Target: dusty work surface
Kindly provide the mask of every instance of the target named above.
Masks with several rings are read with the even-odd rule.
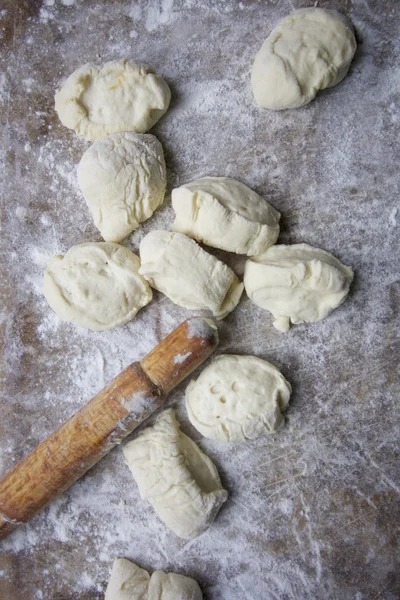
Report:
[[[251,186],[283,213],[281,243],[306,242],[330,251],[356,271],[349,299],[325,321],[280,334],[273,329],[271,317],[244,297],[236,311],[220,324],[220,352],[253,353],[276,364],[294,387],[285,425],[276,435],[250,443],[231,445],[206,441],[189,425],[183,402],[185,383],[169,397],[184,428],[215,461],[230,495],[212,528],[199,538],[187,543],[168,531],[140,496],[118,448],[31,522],[0,543],[0,600],[102,599],[114,556],[126,556],[145,568],[176,571],[197,578],[207,600],[351,600],[400,598],[398,554],[399,495],[398,360],[396,353],[396,317],[399,295],[398,278],[399,168],[399,3],[380,0],[321,2],[319,6],[340,8],[353,20],[360,44],[348,78],[303,109],[276,113],[258,110],[250,92],[249,75],[254,55],[273,25],[291,10],[308,4],[302,1],[284,2],[143,2],[63,0],[31,1],[1,0],[0,29],[2,37],[1,88],[2,300],[2,379],[0,413],[1,475],[6,472],[125,366],[141,357],[189,314],[159,294],[133,323],[107,332],[93,333],[59,321],[42,296],[42,274],[50,256],[81,242],[101,240],[77,186],[76,166],[87,144],[61,125],[53,109],[53,94],[60,81],[81,64],[128,57],[149,64],[167,79],[172,91],[171,109],[153,130],[165,147],[169,185],[164,207],[124,243],[136,251],[141,238],[153,228],[169,228],[173,217],[170,188],[205,175],[233,176]],[[244,258],[216,252],[242,275]]]

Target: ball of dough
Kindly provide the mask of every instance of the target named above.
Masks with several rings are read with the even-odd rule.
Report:
[[[130,132],[114,134],[98,140],[85,152],[78,166],[78,182],[93,216],[95,224],[106,241],[119,242],[137,228],[140,223],[151,217],[153,213],[163,202],[166,185],[166,170],[162,146],[155,136],[148,134],[137,134]]]
[[[155,571],[150,578],[148,571],[125,559],[117,558],[114,561],[110,580],[107,587],[105,595],[105,600],[196,600],[202,600],[203,597],[200,589],[196,581],[188,577],[172,573],[166,573],[162,571]]]
[[[140,259],[128,249],[117,244],[103,242],[101,243],[85,243],[72,247],[64,256],[60,255],[53,257],[44,274],[44,294],[51,308],[63,319],[95,331],[100,331],[121,325],[133,319],[139,310],[152,300],[152,291],[145,279],[139,273]]]
[[[185,308],[193,310],[210,310],[215,317],[219,319],[223,318],[233,310],[239,302],[243,289],[243,285],[232,270],[226,265],[202,249],[196,242],[184,235],[165,231],[153,231],[144,237],[140,245],[141,266],[140,273],[145,277],[152,287],[162,292],[176,304]]]
[[[280,411],[287,407],[291,392],[291,386],[278,369],[268,362],[254,356],[220,355],[202,371],[197,380],[192,380],[186,390],[186,405],[190,421],[198,431],[208,438],[225,441],[238,442],[256,438],[276,431],[284,421]]]
[[[252,88],[257,104],[263,107],[275,110],[279,110],[304,106],[314,99],[318,91],[334,86],[342,80],[346,75],[356,50],[356,42],[351,23],[344,17],[335,11],[318,8],[308,8],[298,10],[283,19],[264,42],[254,61],[251,78]]]
[[[281,331],[288,331],[291,322],[295,324],[315,322],[324,318],[344,301],[348,293],[353,277],[353,272],[351,268],[344,265],[330,253],[304,244],[296,245],[277,245],[270,248],[261,256],[252,258],[246,262],[244,280],[245,288],[248,295],[257,305],[271,312],[275,319],[274,324],[275,328]]]
[[[126,59],[106,62],[104,65],[98,66],[87,64],[79,68],[70,75],[55,95],[55,108],[62,123],[89,141],[114,133],[125,131],[144,133],[150,129],[168,109],[171,95],[170,90],[165,81],[150,69]]]
[[[222,487],[216,467],[192,440],[181,432],[173,410],[168,408],[160,414],[153,425],[144,429],[134,440],[124,446],[123,451],[125,459],[139,488],[140,496],[149,501],[165,524],[178,536],[191,539],[203,533],[213,522],[222,504],[226,501],[228,494]]]
[[[184,185],[172,191],[172,203],[176,216],[172,229],[213,247],[250,256],[260,254],[276,242],[279,234],[280,213],[271,206],[260,196],[245,185],[231,178],[219,177],[206,177]]]
[[[150,575],[146,570],[139,567],[135,564],[128,560],[123,558],[116,558],[113,563],[112,572],[105,594],[105,600],[144,600],[148,598],[147,592],[149,587]]]

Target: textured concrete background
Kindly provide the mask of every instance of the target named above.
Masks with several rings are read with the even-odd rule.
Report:
[[[70,490],[27,525],[0,543],[0,600],[102,598],[114,556],[124,556],[149,569],[173,570],[197,578],[207,600],[371,600],[400,598],[398,531],[399,521],[399,389],[397,321],[399,302],[398,267],[399,129],[399,3],[395,0],[320,1],[319,6],[339,9],[348,15],[356,28],[359,47],[348,78],[303,109],[276,113],[259,110],[251,97],[249,75],[254,55],[274,24],[293,9],[312,4],[301,1],[202,2],[165,0],[157,2],[59,0],[35,1],[1,0],[0,16],[1,206],[1,332],[0,475],[6,472],[124,366],[143,355],[188,314],[159,294],[132,324],[107,332],[93,334],[57,320],[41,295],[41,275],[50,257],[80,242],[100,240],[77,186],[75,168],[87,144],[61,125],[53,108],[53,94],[62,79],[83,63],[128,57],[151,65],[169,81],[173,96],[170,110],[153,130],[165,147],[170,188],[203,175],[229,175],[247,183],[282,212],[282,243],[307,242],[330,251],[356,271],[349,299],[325,321],[280,334],[273,329],[270,315],[243,299],[236,311],[220,324],[221,351],[257,354],[278,366],[294,386],[286,424],[275,436],[236,446],[205,441],[188,423],[183,405],[184,383],[170,396],[184,430],[214,459],[230,497],[210,531],[192,542],[181,540],[168,531],[141,498],[117,448]],[[164,207],[124,243],[135,250],[144,234],[154,228],[169,228],[173,217],[168,193]],[[242,275],[244,258],[215,252]]]

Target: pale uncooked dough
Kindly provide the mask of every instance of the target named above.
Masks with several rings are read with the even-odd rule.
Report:
[[[186,184],[172,191],[172,203],[176,216],[172,229],[213,247],[251,256],[263,253],[266,249],[275,243],[279,234],[280,213],[267,203],[262,197],[240,182],[230,178],[220,177],[206,177]]]
[[[356,42],[351,23],[344,17],[335,11],[316,8],[305,8],[294,12],[282,20],[265,41],[254,61],[251,78],[253,93],[257,103],[263,107],[276,110],[300,107],[313,100],[318,91],[334,86],[346,76],[356,49]]]
[[[145,279],[139,273],[140,259],[125,247],[112,243],[103,242],[81,244],[71,248],[64,256],[60,255],[53,257],[44,274],[44,294],[50,306],[62,319],[90,329],[99,331],[121,325],[133,319],[139,310],[152,300],[152,291]]]
[[[181,432],[173,410],[168,408],[160,414],[153,425],[144,429],[135,439],[123,448],[125,459],[139,488],[140,496],[149,501],[165,524],[178,536],[186,538],[193,538],[201,534],[211,525],[222,504],[226,501],[228,494],[222,487],[216,467],[192,440]]]
[[[149,218],[163,202],[166,185],[166,170],[162,146],[155,136],[148,134],[137,134],[129,132],[114,134],[98,140],[85,152],[78,166],[78,181],[94,219],[95,224],[106,241],[118,242],[131,233],[142,222]]]
[[[216,318],[223,318],[236,307],[242,294],[243,288],[236,275],[229,267],[205,251],[193,240],[182,234],[165,231],[153,231],[144,237],[140,245],[141,266],[140,272],[154,288],[162,292],[175,303],[185,308],[195,310],[210,310]]]
[[[189,419],[199,432],[208,438],[226,441],[237,442],[255,438],[276,431],[284,421],[280,411],[287,407],[291,392],[291,386],[276,367],[266,361],[254,356],[230,355],[220,355],[202,371],[197,380],[192,380],[186,390],[186,403]]]
[[[202,600],[203,596],[197,582],[191,578],[177,574],[160,571],[156,571],[150,576],[148,572],[130,561],[122,558],[118,558],[114,560],[111,576],[105,594],[105,600]]]
[[[126,59],[106,62],[104,65],[98,66],[87,64],[79,68],[69,76],[55,96],[55,108],[63,125],[73,130],[87,140],[91,141],[109,134],[125,131],[144,133],[152,127],[168,109],[171,95],[170,90],[165,81],[150,69]]]
[[[353,276],[352,269],[344,265],[330,253],[305,244],[295,245],[277,245],[270,248],[261,256],[252,258],[246,262],[244,280],[246,292],[251,299],[259,306],[271,312],[275,318],[274,325],[279,331],[287,331],[290,327],[290,322],[296,324],[319,321],[324,318],[344,301],[348,293]]]

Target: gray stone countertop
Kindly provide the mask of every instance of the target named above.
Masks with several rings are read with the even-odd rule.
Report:
[[[312,4],[300,1],[178,1],[142,2],[78,0],[2,0],[0,8],[0,64],[1,326],[0,477],[125,366],[142,356],[189,314],[160,294],[129,325],[101,333],[89,332],[57,319],[42,296],[42,274],[50,257],[84,241],[101,241],[77,185],[76,166],[88,144],[60,124],[52,103],[59,82],[82,64],[128,57],[151,66],[166,78],[172,90],[171,108],[152,131],[164,145],[168,172],[168,191],[164,206],[123,243],[136,251],[141,238],[152,229],[169,228],[173,218],[169,191],[180,184],[205,175],[232,176],[254,188],[282,213],[281,243],[305,242],[329,251],[356,271],[348,300],[323,322],[295,327],[281,335],[272,326],[272,315],[254,306],[245,295],[237,309],[220,324],[220,352],[256,354],[278,366],[294,388],[284,426],[273,436],[234,446],[205,440],[188,422],[184,405],[185,382],[169,397],[183,428],[216,463],[229,498],[209,531],[193,541],[182,540],[166,529],[139,493],[117,447],[81,480],[34,519],[0,543],[0,600],[89,600],[102,599],[114,556],[124,556],[151,570],[160,569],[190,575],[198,581],[207,600],[392,600],[400,598],[399,559],[399,363],[398,346],[399,272],[399,3],[394,0],[353,0],[321,1],[318,6],[342,10],[354,24],[359,46],[347,78],[302,109],[274,113],[256,108],[248,79],[255,54],[274,25],[291,10]],[[244,258],[215,251],[242,276]]]

